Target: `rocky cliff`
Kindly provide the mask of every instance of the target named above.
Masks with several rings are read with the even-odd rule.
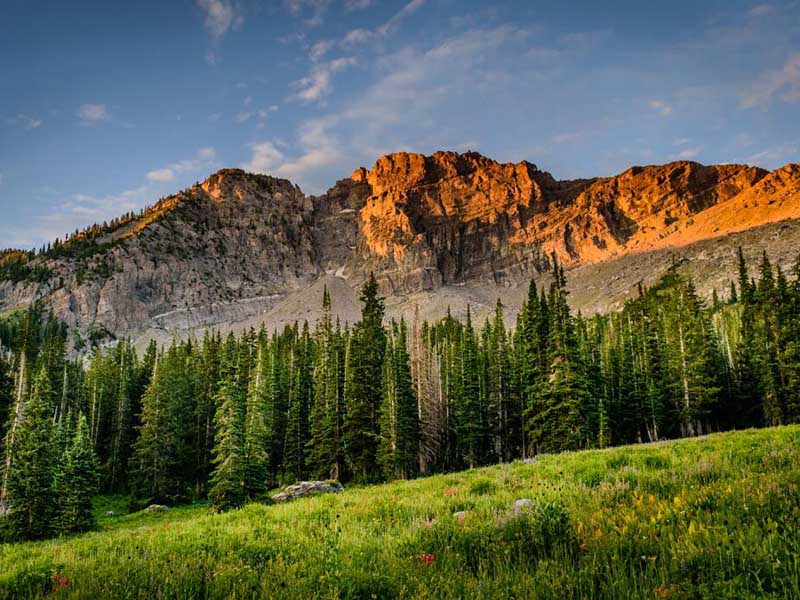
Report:
[[[500,295],[514,312],[531,277],[547,277],[552,254],[571,269],[575,308],[599,310],[619,303],[639,281],[649,281],[680,256],[690,269],[706,260],[701,290],[710,293],[710,285],[725,285],[733,267],[734,246],[742,241],[755,253],[767,248],[780,265],[794,259],[800,212],[800,165],[789,165],[772,172],[744,165],[707,166],[684,161],[658,166],[634,167],[616,176],[562,182],[530,163],[502,164],[475,153],[438,152],[430,156],[402,153],[381,157],[371,169],[360,168],[320,197],[307,197],[291,182],[229,168],[133,217],[88,236],[81,236],[25,263],[26,275],[0,280],[0,311],[42,300],[82,336],[106,341],[122,335],[161,338],[214,326],[278,325],[296,319],[315,318],[321,284],[334,288],[334,309],[346,320],[357,316],[356,288],[372,270],[378,276],[391,314],[408,313],[416,303],[423,307],[423,316],[436,317],[452,304],[458,313],[465,302],[488,309]]]

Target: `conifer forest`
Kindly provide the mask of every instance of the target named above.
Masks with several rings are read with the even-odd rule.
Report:
[[[2,443],[0,536],[5,540],[35,540],[91,530],[95,525],[91,501],[96,494],[126,494],[133,509],[208,500],[217,512],[240,507],[281,485],[312,478],[369,484],[533,458],[541,454],[697,436],[720,431],[800,422],[800,260],[791,274],[773,268],[766,253],[758,265],[748,265],[739,251],[739,278],[707,302],[699,297],[692,282],[672,269],[654,286],[643,289],[618,312],[587,317],[571,312],[563,268],[554,261],[547,285],[531,283],[524,307],[510,328],[500,300],[491,318],[422,322],[413,315],[407,320],[387,321],[374,277],[361,288],[362,313],[359,322],[345,324],[334,317],[327,289],[321,299],[324,315],[315,323],[296,323],[280,331],[253,330],[224,336],[217,332],[139,353],[127,339],[82,357],[68,353],[68,329],[36,307],[4,317],[0,325],[0,415]]]

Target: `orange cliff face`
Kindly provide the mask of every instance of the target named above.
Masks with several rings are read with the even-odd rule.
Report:
[[[772,172],[744,165],[705,166],[686,160],[659,166],[634,167],[614,177],[559,182],[530,163],[499,163],[475,153],[436,152],[431,156],[401,153],[380,157],[371,170],[357,169],[351,179],[369,185],[371,193],[360,212],[359,259],[376,271],[386,271],[389,279],[407,279],[409,274],[424,272],[446,283],[456,283],[476,277],[490,277],[499,282],[508,270],[523,271],[540,268],[554,252],[566,266],[600,261],[625,254],[707,239],[736,229],[736,219],[698,227],[706,210],[723,214],[727,205],[743,211],[749,197],[764,196],[765,181],[777,180],[769,186],[781,188],[785,197],[796,201],[784,201],[781,218],[800,218],[796,167]],[[767,210],[748,219],[748,228],[771,220]]]

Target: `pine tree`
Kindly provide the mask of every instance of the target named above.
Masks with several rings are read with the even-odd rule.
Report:
[[[222,380],[216,400],[218,406],[215,418],[215,445],[213,451],[213,460],[214,470],[211,478],[209,495],[213,506],[218,512],[242,506],[247,496],[244,485],[245,471],[245,455],[244,412],[240,395],[240,389],[235,378]]]
[[[96,525],[92,507],[92,500],[98,489],[99,476],[97,459],[92,448],[90,433],[85,415],[81,414],[78,419],[77,426],[64,457],[62,468],[55,478],[56,484],[58,507],[56,526],[59,533],[77,533],[93,529]]]
[[[178,460],[178,451],[180,444],[177,421],[184,416],[175,410],[175,399],[172,393],[174,386],[173,379],[177,377],[176,366],[179,350],[174,346],[154,360],[151,379],[143,396],[138,437],[133,447],[131,478],[132,506],[138,508],[153,503],[172,503],[180,497],[179,481],[175,476],[182,470]]]
[[[483,417],[480,389],[479,364],[479,351],[475,333],[472,323],[470,307],[468,306],[462,346],[461,373],[461,403],[458,411],[457,432],[464,462],[471,468],[483,464],[486,458],[488,442],[488,434]]]
[[[405,321],[401,319],[400,323],[396,326],[395,341],[393,352],[395,385],[397,412],[397,467],[399,476],[405,478],[411,478],[419,472],[419,425],[418,402],[415,394],[408,349],[408,335]]]
[[[53,422],[52,389],[46,367],[42,366],[34,380],[32,390],[16,429],[13,444],[8,450],[14,458],[8,475],[7,488],[8,511],[6,516],[13,537],[19,539],[44,539],[52,532],[54,496],[53,483],[57,458],[54,453],[55,441]]]
[[[332,323],[330,296],[326,287],[323,293],[323,313],[317,325],[315,336],[315,356],[313,370],[313,398],[310,417],[311,437],[308,443],[307,464],[309,471],[320,477],[337,478],[342,472],[339,373],[339,355]]]
[[[386,334],[382,323],[384,312],[383,300],[378,294],[378,284],[372,274],[362,289],[360,298],[363,303],[361,319],[353,328],[348,356],[346,381],[345,414],[343,426],[343,440],[348,466],[354,478],[361,481],[373,478],[377,472],[376,459],[378,440],[378,416],[383,390],[382,374],[386,340]]]
[[[269,473],[269,456],[268,451],[271,441],[271,433],[266,412],[268,407],[268,400],[266,390],[267,380],[265,374],[269,368],[266,359],[266,354],[263,345],[259,345],[257,355],[256,362],[249,387],[246,404],[246,420],[244,434],[244,487],[248,498],[257,498],[265,492]]]
[[[558,265],[554,255],[554,280],[551,285],[548,303],[549,309],[548,363],[547,380],[542,383],[536,401],[539,410],[529,413],[528,428],[531,442],[541,451],[548,452],[579,449],[587,443],[586,411],[591,401],[584,366],[581,362],[573,318],[570,313],[567,301],[566,283],[562,268]]]

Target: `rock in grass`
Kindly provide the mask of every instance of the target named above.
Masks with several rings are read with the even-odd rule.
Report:
[[[280,492],[272,496],[272,500],[276,502],[284,502],[295,499],[319,494],[334,493],[339,493],[344,490],[343,486],[337,481],[304,481],[287,487]]]
[[[527,498],[523,498],[514,502],[513,509],[515,513],[519,513],[533,509],[533,503],[531,499]]]
[[[164,505],[152,504],[145,509],[145,512],[163,513],[169,511],[169,507]]]
[[[114,517],[115,515],[116,514],[112,511],[108,511],[106,512],[105,513],[105,517]]]

